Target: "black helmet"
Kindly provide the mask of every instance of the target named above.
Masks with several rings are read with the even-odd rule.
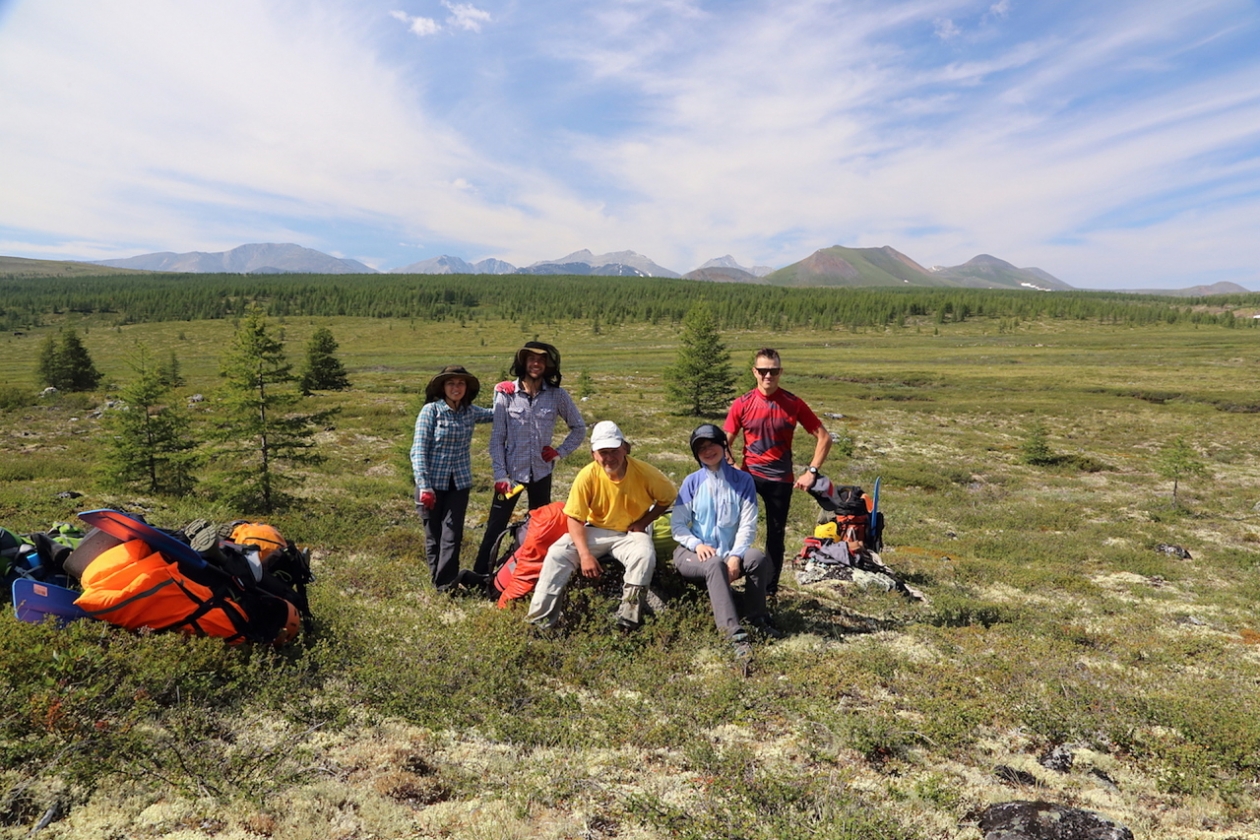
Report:
[[[697,450],[699,444],[703,441],[713,441],[720,445],[725,451],[728,447],[728,438],[723,429],[711,423],[700,424],[690,435],[690,445],[693,456],[699,461]]]

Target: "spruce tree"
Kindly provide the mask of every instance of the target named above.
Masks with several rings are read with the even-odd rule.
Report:
[[[155,493],[185,494],[196,484],[193,472],[200,460],[196,450],[199,443],[192,433],[191,420],[186,409],[168,402],[170,391],[146,346],[141,345],[130,365],[136,376],[119,394],[122,405],[104,415],[102,423],[107,432],[106,457],[103,471],[106,483],[116,488],[139,486]]]
[[[251,306],[237,328],[227,352],[221,360],[221,376],[226,380],[219,397],[223,412],[215,433],[223,472],[219,478],[221,496],[238,505],[267,514],[290,501],[281,488],[295,485],[299,480],[287,467],[321,462],[312,437],[318,424],[322,423],[336,411],[302,414],[291,411],[302,398],[295,385],[297,379],[286,357],[282,342],[270,332],[264,315],[260,308]]]
[[[679,349],[675,364],[664,371],[668,400],[677,407],[679,413],[697,416],[724,414],[735,394],[736,373],[732,369],[728,350],[721,340],[715,319],[706,304],[701,303],[693,306],[684,317]]]
[[[347,373],[342,363],[335,354],[339,346],[330,330],[321,327],[314,332],[307,346],[307,353],[305,366],[300,382],[300,387],[303,394],[309,396],[315,390],[344,390],[350,387]]]
[[[1172,505],[1176,508],[1179,504],[1177,494],[1180,480],[1194,476],[1201,476],[1207,473],[1207,468],[1193,447],[1182,436],[1178,436],[1163,447],[1154,464],[1156,471],[1161,477],[1172,480]]]
[[[179,361],[173,348],[164,362],[157,364],[157,374],[162,384],[172,389],[182,387],[185,383]]]
[[[62,329],[56,336],[48,335],[41,347],[37,373],[42,384],[64,391],[90,391],[96,388],[102,376],[95,366],[87,350],[79,338],[76,331],[72,329]]]

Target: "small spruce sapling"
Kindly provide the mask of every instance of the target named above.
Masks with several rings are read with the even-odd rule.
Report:
[[[61,330],[57,335],[48,335],[41,347],[37,370],[38,376],[43,385],[54,387],[61,391],[90,391],[96,388],[102,376],[95,366],[86,348],[73,328]]]
[[[330,330],[322,327],[315,330],[306,348],[306,362],[300,381],[300,389],[304,395],[309,396],[316,390],[346,390],[351,386],[344,365],[335,354],[339,346]]]
[[[223,465],[222,496],[236,504],[268,513],[290,501],[281,488],[299,483],[299,479],[288,467],[317,464],[323,460],[312,439],[317,427],[336,414],[336,409],[307,415],[292,412],[301,397],[281,339],[272,333],[261,309],[253,305],[239,323],[229,348],[221,360],[221,375],[225,380],[220,397],[222,414],[213,435],[219,444],[217,461]]]
[[[1161,477],[1172,480],[1172,504],[1175,508],[1179,503],[1177,495],[1180,481],[1187,478],[1206,475],[1208,469],[1196,451],[1182,436],[1178,436],[1163,447],[1154,462],[1155,470]]]
[[[107,434],[103,476],[106,484],[114,488],[141,487],[152,493],[187,494],[195,484],[194,470],[201,460],[197,452],[198,445],[187,410],[176,403],[169,402],[171,388],[164,379],[160,367],[154,364],[147,346],[141,344],[129,364],[136,377],[119,392],[121,406],[103,415],[102,424]]]
[[[1038,420],[1029,429],[1027,435],[1021,447],[1021,459],[1023,463],[1035,466],[1050,466],[1059,463],[1059,457],[1054,453],[1049,444],[1046,427],[1042,421]]]

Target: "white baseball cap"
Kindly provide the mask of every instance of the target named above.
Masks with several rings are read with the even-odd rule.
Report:
[[[596,423],[592,430],[591,439],[591,450],[600,450],[616,448],[620,446],[625,442],[625,438],[618,426],[614,422],[605,420]]]

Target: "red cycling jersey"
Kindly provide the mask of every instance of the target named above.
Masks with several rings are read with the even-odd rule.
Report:
[[[780,388],[768,397],[755,389],[736,399],[730,409],[724,428],[731,440],[742,430],[744,434],[743,468],[756,477],[775,481],[790,482],[794,480],[792,457],[792,441],[795,428],[798,423],[812,435],[822,426],[815,414],[803,400]]]

